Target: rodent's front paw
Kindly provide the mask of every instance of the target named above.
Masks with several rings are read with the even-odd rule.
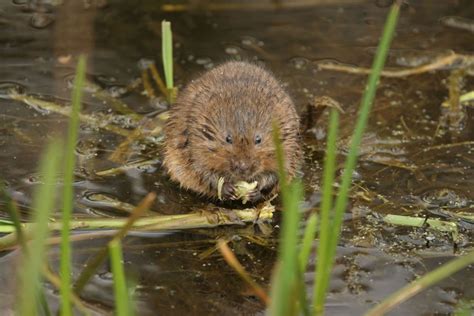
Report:
[[[228,182],[224,182],[222,189],[222,199],[225,200],[235,200],[237,199],[236,194],[236,188],[232,183]]]
[[[248,201],[249,201],[252,203],[254,203],[264,199],[264,197],[262,193],[259,189],[255,189],[251,191],[250,191],[247,196]]]

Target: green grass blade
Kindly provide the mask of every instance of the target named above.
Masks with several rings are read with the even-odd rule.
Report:
[[[300,217],[299,212],[299,203],[301,202],[303,194],[302,185],[300,181],[295,181],[286,187],[284,194],[282,190],[283,210],[283,215],[282,226],[279,249],[279,262],[280,266],[276,275],[272,283],[270,311],[270,315],[294,315],[296,306],[295,302],[297,298],[297,290],[298,282],[296,273],[299,269],[298,262],[297,246],[298,240],[298,229]]]
[[[172,89],[174,87],[173,78],[173,61],[172,40],[171,23],[164,20],[162,23],[162,54],[166,85],[168,89]]]
[[[300,268],[300,273],[302,274],[306,273],[308,261],[311,253],[313,243],[315,239],[316,235],[318,218],[317,214],[312,214],[307,221],[300,250],[299,260]]]
[[[336,146],[339,123],[339,114],[336,109],[332,109],[330,115],[327,143],[326,155],[324,163],[323,174],[321,213],[321,219],[320,224],[317,262],[314,286],[313,301],[313,313],[317,314],[323,312],[324,308],[325,295],[329,279],[330,268],[332,264],[328,257],[329,252],[331,228],[331,216],[330,212],[332,207],[333,191],[333,184],[335,175],[336,157],[337,150]]]
[[[346,159],[345,166],[341,186],[339,190],[335,205],[335,210],[334,223],[332,231],[338,238],[331,238],[332,242],[330,249],[334,252],[337,243],[344,212],[347,204],[348,196],[352,178],[352,174],[356,164],[358,156],[358,152],[364,131],[367,124],[370,112],[375,95],[381,71],[382,71],[394,33],[399,14],[400,5],[397,1],[392,7],[385,25],[381,41],[377,49],[371,73],[369,76],[368,83],[362,99],[359,114],[348,155]]]
[[[32,205],[34,212],[33,219],[36,224],[34,231],[34,238],[31,242],[27,256],[25,253],[25,259],[19,276],[20,284],[18,295],[17,314],[23,316],[35,315],[38,304],[38,290],[40,287],[40,279],[41,271],[46,255],[46,240],[49,234],[48,224],[52,208],[53,210],[56,194],[56,190],[57,166],[59,163],[61,148],[58,143],[52,143],[48,148],[41,160],[40,167],[40,174],[44,176],[44,183],[35,189]]]
[[[292,315],[296,310],[295,300],[297,300],[295,293],[298,293],[297,271],[299,270],[297,249],[298,237],[298,229],[300,217],[299,204],[302,199],[303,193],[301,181],[294,181],[290,184],[287,183],[287,177],[284,165],[283,151],[278,128],[274,124],[273,131],[273,137],[276,149],[276,156],[278,164],[283,210],[283,217],[279,248],[279,266],[276,272],[272,283],[270,311],[270,315]]]
[[[474,313],[474,299],[473,299],[469,301],[467,301],[461,300],[461,301],[457,303],[457,306],[453,314],[455,316],[472,316]]]
[[[70,233],[70,221],[72,216],[74,197],[73,199],[74,190],[73,186],[74,176],[74,170],[76,161],[75,152],[75,148],[78,136],[79,116],[81,105],[82,92],[84,84],[86,67],[86,61],[85,56],[81,55],[78,62],[72,95],[72,110],[69,122],[69,126],[65,153],[64,156],[65,160],[63,200],[61,239],[61,251],[60,266],[61,286],[60,290],[61,298],[61,315],[69,316],[72,315],[71,300],[71,256]]]
[[[362,98],[359,114],[348,155],[346,159],[341,185],[336,200],[334,210],[334,216],[329,230],[329,234],[327,252],[323,254],[328,257],[321,260],[325,262],[317,274],[316,278],[323,278],[322,284],[316,284],[316,291],[314,308],[315,314],[322,314],[324,311],[324,298],[329,282],[330,268],[333,264],[337,245],[339,238],[343,217],[347,204],[349,191],[352,179],[352,174],[356,164],[358,155],[358,150],[362,139],[363,133],[367,124],[369,115],[375,95],[381,71],[382,71],[399,16],[400,3],[396,2],[391,9],[384,27],[382,38],[377,50],[366,89]],[[324,224],[322,218],[321,223],[322,228]],[[326,243],[321,242],[322,246]]]
[[[385,299],[378,305],[367,313],[366,316],[384,315],[396,306],[425,289],[431,286],[445,278],[448,277],[471,264],[474,264],[474,250],[466,255],[453,260],[430,272],[399,290]]]
[[[114,240],[109,243],[109,251],[113,276],[114,284],[115,306],[116,316],[126,316],[133,315],[133,311],[131,309],[131,305],[130,300],[129,291],[126,284],[125,276],[123,264],[123,257],[121,244],[120,240]]]
[[[162,23],[162,59],[165,77],[166,86],[168,91],[168,100],[170,103],[174,102],[174,98],[175,90],[174,92],[173,71],[173,54],[171,24],[170,22],[163,20]]]
[[[44,290],[41,286],[38,290],[38,295],[39,305],[45,316],[51,316],[52,314],[48,304]]]
[[[0,195],[4,200],[9,214],[15,228],[16,240],[20,247],[22,251],[23,255],[27,255],[28,251],[26,241],[26,237],[21,225],[20,217],[20,213],[18,208],[16,204],[6,191],[5,186],[2,180],[0,180]],[[41,308],[44,314],[48,316],[51,315],[51,312],[45,296],[43,288],[40,285],[37,293],[38,297],[39,307]]]

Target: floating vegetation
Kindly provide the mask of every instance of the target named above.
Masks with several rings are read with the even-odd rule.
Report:
[[[150,231],[182,230],[200,228],[208,228],[226,225],[241,225],[258,221],[272,220],[275,207],[269,203],[265,203],[256,207],[241,209],[231,209],[215,207],[211,209],[200,209],[188,214],[174,215],[160,215],[143,217],[137,220],[132,227],[133,230]],[[72,230],[88,229],[118,229],[126,223],[126,218],[83,218],[75,220],[71,220],[70,224]],[[10,233],[14,232],[14,223],[3,219],[0,223],[0,233]],[[48,228],[53,231],[60,230],[63,223],[59,220],[49,221]],[[22,229],[29,229],[36,225],[33,223],[22,223]]]
[[[445,221],[437,219],[408,216],[396,215],[391,214],[384,216],[383,220],[387,223],[393,225],[400,226],[421,227],[426,226],[437,231],[450,233],[454,242],[457,242],[459,239],[459,232],[457,223],[448,221]]]
[[[117,126],[113,124],[117,122],[120,122],[120,120],[116,120],[113,115],[97,114],[92,115],[90,114],[79,114],[79,119],[83,122],[89,125],[94,128],[103,129],[125,137],[129,135],[131,132],[124,127]],[[59,104],[53,102],[40,99],[36,97],[27,95],[19,94],[15,91],[12,90],[9,96],[12,100],[20,101],[36,109],[40,109],[70,117],[71,113],[71,107],[63,106]]]
[[[470,91],[472,92],[469,92],[460,96],[459,101],[462,103],[473,101],[474,101],[474,91]]]

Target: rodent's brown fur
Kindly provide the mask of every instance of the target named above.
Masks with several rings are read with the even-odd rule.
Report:
[[[192,81],[180,92],[175,105],[170,110],[170,116],[165,129],[165,141],[164,164],[172,180],[179,182],[182,187],[216,199],[219,178],[224,176],[223,200],[235,199],[233,184],[241,180],[249,182],[258,181],[258,187],[250,194],[250,201],[255,202],[264,198],[275,192],[278,187],[277,166],[272,136],[272,121],[276,122],[280,129],[282,143],[285,155],[286,169],[290,179],[294,177],[301,158],[301,152],[299,144],[299,118],[292,101],[272,74],[261,67],[251,63],[231,61],[218,66]],[[230,135],[232,144],[228,143],[227,135]],[[258,135],[262,142],[257,145]]]

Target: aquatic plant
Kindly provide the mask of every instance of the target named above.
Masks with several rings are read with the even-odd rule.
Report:
[[[165,77],[167,92],[168,102],[173,104],[175,97],[175,91],[173,79],[173,53],[172,40],[171,23],[164,20],[162,23],[162,58]]]
[[[39,305],[44,306],[45,302],[39,302],[41,283],[41,274],[46,257],[46,241],[49,234],[48,224],[56,196],[56,192],[57,166],[60,160],[61,147],[58,142],[53,142],[47,149],[40,162],[40,174],[44,175],[44,182],[35,190],[33,200],[32,206],[35,211],[33,219],[36,224],[33,230],[34,238],[29,245],[24,248],[22,264],[22,268],[18,270],[18,276],[20,283],[18,293],[17,310],[17,314],[23,316],[35,315]]]
[[[361,102],[359,113],[348,154],[346,158],[341,184],[337,193],[337,197],[333,207],[333,189],[336,153],[336,144],[338,124],[338,114],[335,109],[331,110],[326,155],[324,164],[323,189],[319,227],[319,238],[312,310],[312,315],[320,315],[324,313],[324,305],[330,274],[333,264],[342,224],[343,216],[347,206],[349,190],[351,185],[353,171],[356,165],[359,148],[373,102],[380,74],[383,68],[398,18],[400,3],[395,3],[390,10],[375,57],[366,87]],[[276,145],[277,159],[280,167],[279,172],[282,199],[284,212],[280,239],[279,258],[274,279],[272,283],[272,292],[270,310],[272,315],[289,315],[296,314],[299,308],[303,308],[303,312],[307,313],[308,309],[293,293],[305,286],[296,282],[304,279],[301,274],[304,273],[306,262],[297,263],[298,257],[296,248],[300,216],[301,186],[300,182],[286,183],[282,151],[277,131],[275,131],[274,141]],[[317,219],[312,219],[307,225],[302,244],[302,252],[306,257],[311,245],[308,240],[315,230]]]
[[[60,267],[61,287],[60,291],[61,297],[61,315],[69,316],[72,315],[71,300],[71,256],[70,233],[70,221],[72,216],[74,199],[74,189],[73,185],[74,179],[74,172],[76,160],[75,149],[78,137],[79,119],[79,115],[81,107],[82,92],[84,84],[86,68],[86,61],[85,56],[80,55],[76,71],[76,75],[73,86],[71,115],[69,121],[67,139],[64,156],[65,160],[64,171],[64,181],[62,201],[63,202],[62,215],[61,241],[60,254]]]

